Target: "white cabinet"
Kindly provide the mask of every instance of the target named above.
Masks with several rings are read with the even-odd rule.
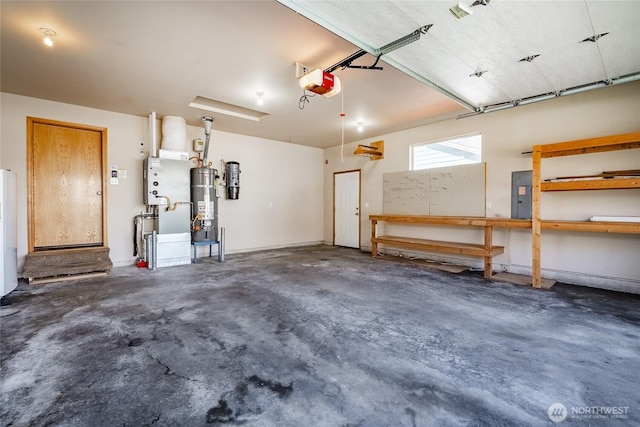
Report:
[[[0,280],[2,280],[2,296],[6,295],[17,287],[17,225],[16,202],[16,174],[11,171],[2,169],[0,172],[0,253],[2,257],[0,264]]]

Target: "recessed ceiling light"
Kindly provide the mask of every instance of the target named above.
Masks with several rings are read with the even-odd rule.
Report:
[[[263,118],[269,115],[269,114],[255,110],[250,109],[223,102],[200,96],[197,96],[188,106],[204,110],[226,115],[242,118],[254,121],[259,121]]]
[[[41,29],[40,27],[40,32],[44,34],[44,38],[43,40],[44,44],[50,47],[53,46],[53,40],[52,38],[57,35],[55,31],[51,30],[52,29],[42,27]]]
[[[457,19],[460,19],[473,13],[470,8],[460,3],[457,4],[449,9],[450,13]]]
[[[256,92],[257,99],[256,101],[258,105],[263,105],[264,103],[264,97],[263,99],[264,93],[262,92]]]

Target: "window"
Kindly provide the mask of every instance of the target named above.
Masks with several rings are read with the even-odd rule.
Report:
[[[476,163],[481,163],[481,134],[473,134],[434,142],[415,144],[411,146],[411,170],[416,170]]]

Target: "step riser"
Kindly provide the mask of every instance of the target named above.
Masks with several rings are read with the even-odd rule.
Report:
[[[50,277],[63,276],[96,272],[109,272],[113,265],[109,257],[109,248],[88,248],[86,249],[81,249],[50,251],[35,253],[27,255],[23,270],[22,277],[30,280],[39,278]]]

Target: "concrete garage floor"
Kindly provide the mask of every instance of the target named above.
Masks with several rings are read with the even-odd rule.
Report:
[[[109,277],[40,286],[22,285],[7,298],[13,313],[0,318],[2,335],[0,420],[3,426],[188,426],[225,425],[266,426],[445,426],[640,425],[640,297],[559,284],[547,291],[488,281],[473,273],[455,275],[386,258],[374,259],[361,251],[321,246],[229,255],[224,263],[205,257],[196,265],[165,268],[154,272],[133,267],[115,268]],[[549,419],[548,407],[562,403],[570,415],[557,425]]]

